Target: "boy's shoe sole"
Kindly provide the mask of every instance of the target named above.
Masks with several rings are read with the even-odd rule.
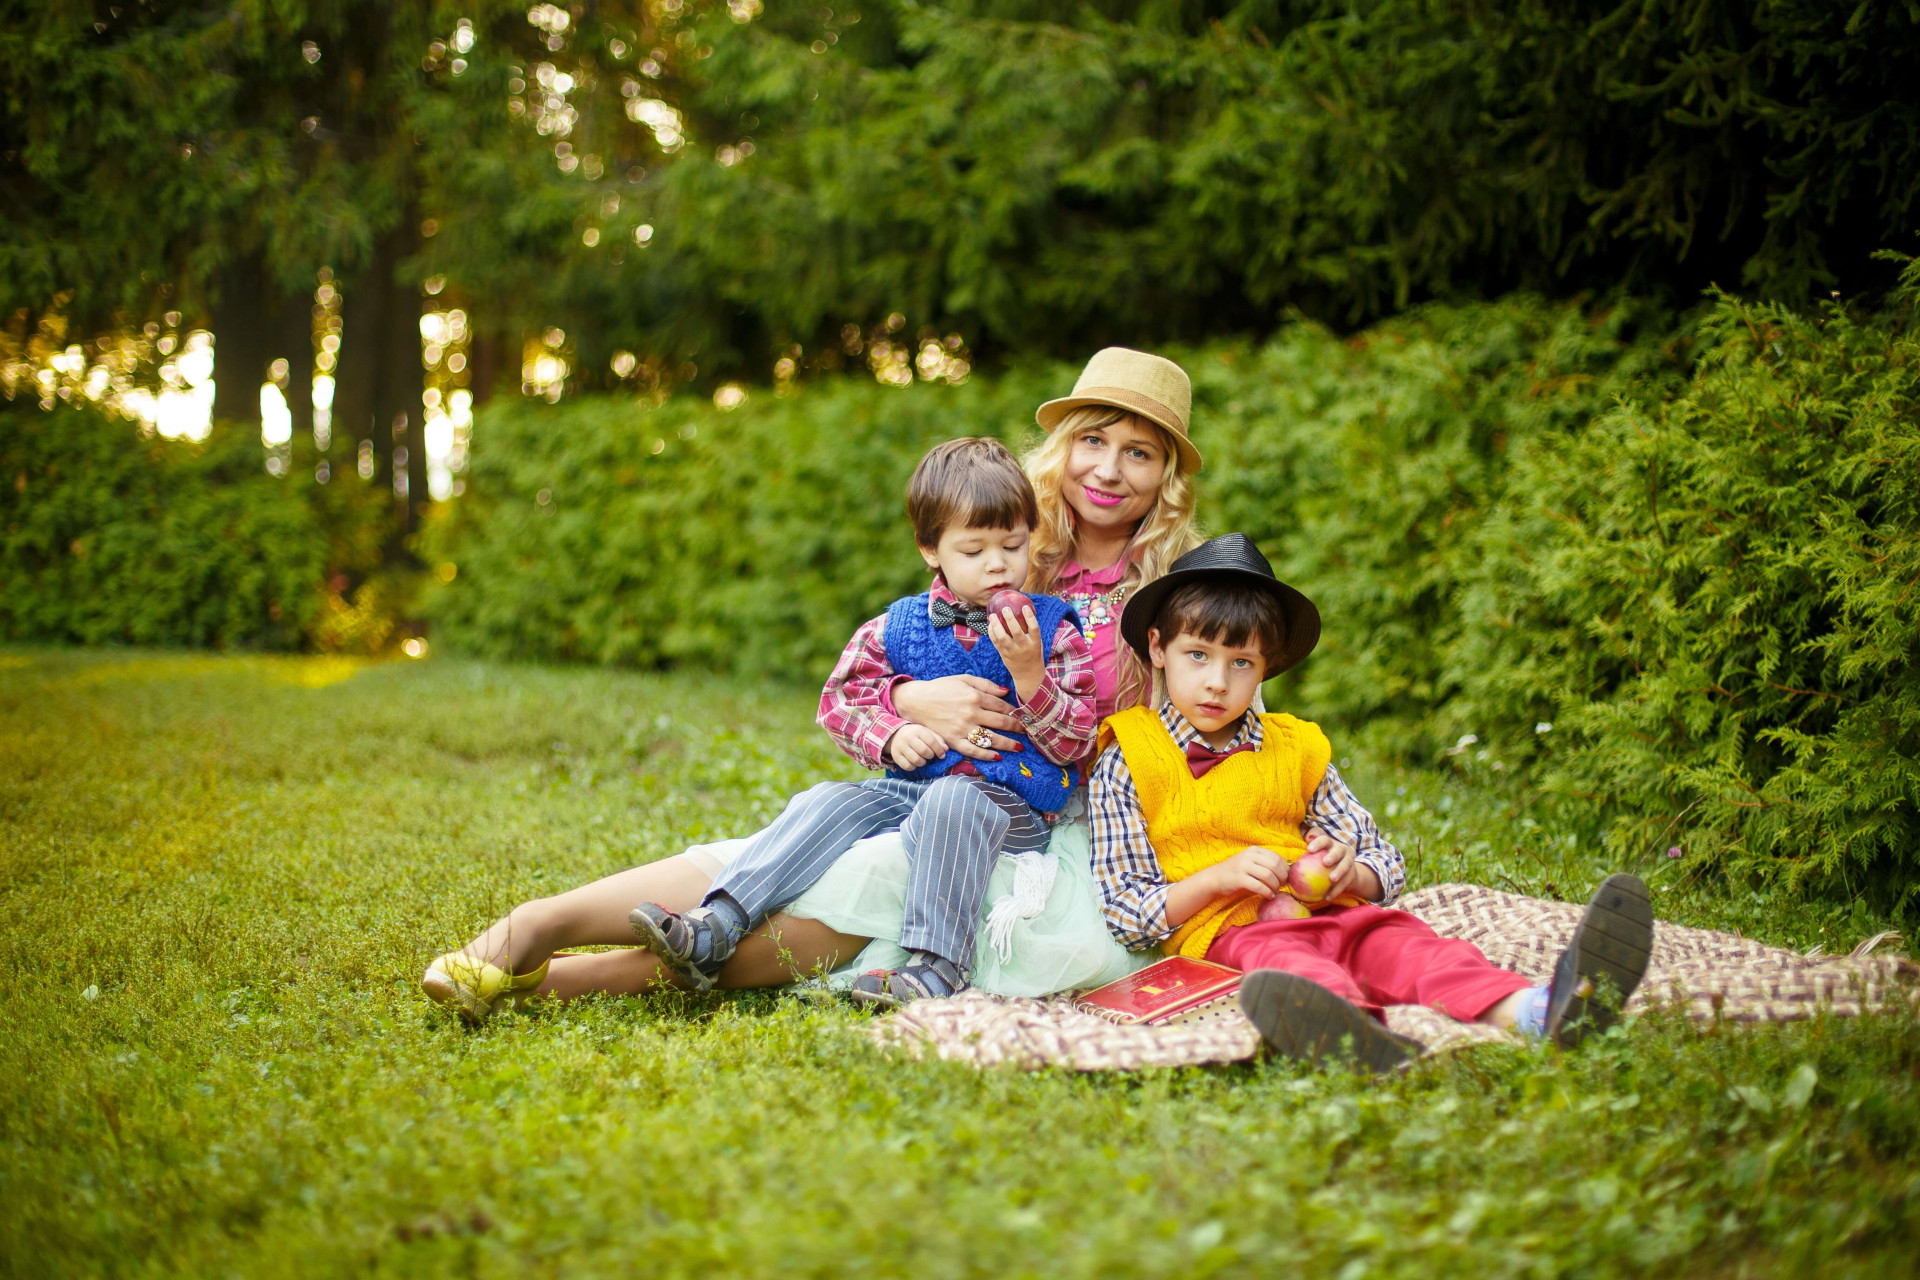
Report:
[[[712,990],[717,976],[705,973],[689,958],[681,954],[671,941],[666,931],[671,914],[651,903],[643,903],[630,912],[629,923],[642,946],[696,992]]]
[[[1313,1062],[1348,1061],[1380,1075],[1407,1065],[1420,1051],[1419,1043],[1396,1034],[1361,1009],[1311,980],[1279,970],[1260,970],[1245,975],[1238,990],[1241,1009],[1276,1053]]]
[[[1634,992],[1648,968],[1652,946],[1653,915],[1647,886],[1637,876],[1619,872],[1606,878],[1593,894],[1570,943],[1555,967],[1545,1025],[1547,1036],[1566,1049],[1589,1035],[1605,1031],[1616,1019],[1620,1010],[1608,1001],[1592,999],[1603,983],[1610,983],[1621,1008]]]

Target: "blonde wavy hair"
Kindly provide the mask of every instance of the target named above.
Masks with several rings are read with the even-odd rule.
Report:
[[[1062,494],[1064,471],[1074,443],[1079,434],[1125,421],[1150,428],[1159,438],[1166,461],[1156,500],[1139,522],[1125,552],[1128,568],[1119,583],[1130,598],[1139,587],[1165,574],[1175,560],[1204,541],[1193,518],[1194,493],[1191,476],[1182,470],[1180,453],[1171,434],[1156,424],[1116,407],[1096,405],[1074,408],[1062,418],[1044,440],[1024,457],[1023,464],[1036,492],[1040,519],[1032,534],[1028,590],[1055,595],[1061,569],[1072,557],[1076,536],[1074,512]],[[1151,687],[1150,673],[1130,647],[1121,644],[1116,710],[1144,702]]]

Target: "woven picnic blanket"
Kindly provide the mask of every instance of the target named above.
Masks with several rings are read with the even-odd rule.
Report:
[[[1085,1071],[1204,1065],[1251,1059],[1262,1047],[1258,1033],[1230,1002],[1202,1020],[1165,1026],[1120,1026],[1077,1008],[1071,994],[1039,999],[1006,999],[971,990],[955,998],[919,1001],[873,1024],[868,1033],[884,1045],[918,1056],[926,1053],[979,1066],[1061,1067]],[[1629,1013],[1660,1002],[1681,1004],[1696,1024],[1800,1020],[1823,1010],[1846,1017],[1894,1000],[1920,997],[1920,967],[1901,955],[1870,954],[1870,946],[1844,958],[1803,955],[1729,934],[1657,921],[1648,973],[1627,1006]],[[1580,918],[1583,906],[1530,898],[1473,885],[1445,884],[1412,892],[1399,904],[1445,936],[1472,941],[1496,964],[1544,984]],[[1518,1042],[1513,1033],[1455,1020],[1423,1006],[1391,1006],[1384,1013],[1389,1027],[1420,1042],[1430,1055],[1484,1042]]]

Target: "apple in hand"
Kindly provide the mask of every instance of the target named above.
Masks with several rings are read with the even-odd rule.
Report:
[[[993,616],[1001,618],[1003,625],[1008,625],[1004,614],[1011,613],[1013,622],[1009,630],[1025,631],[1024,612],[1032,607],[1032,601],[1024,592],[1011,588],[1002,588],[992,594],[988,603],[988,610]]]
[[[1288,882],[1294,896],[1304,903],[1316,903],[1325,899],[1332,886],[1332,879],[1323,856],[1316,852],[1305,852],[1290,866]]]
[[[1263,902],[1258,912],[1258,920],[1262,922],[1281,920],[1303,919],[1310,915],[1309,909],[1289,893],[1282,891]]]

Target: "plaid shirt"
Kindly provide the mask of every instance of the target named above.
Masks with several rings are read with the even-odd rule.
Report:
[[[884,646],[884,614],[862,625],[850,640],[823,690],[816,721],[850,757],[871,770],[889,768],[883,749],[895,731],[910,721],[893,710],[892,685],[909,679],[893,671]],[[1074,623],[1063,619],[1056,633],[1040,687],[1013,712],[1036,747],[1049,761],[1063,766],[1089,759],[1097,742],[1098,720],[1094,705],[1095,683],[1090,646]],[[961,623],[953,627],[956,640],[967,650],[984,637]],[[929,594],[934,598],[957,601],[943,580],[935,579]]]
[[[1110,933],[1125,946],[1135,948],[1159,943],[1175,931],[1166,918],[1165,901],[1170,884],[1151,845],[1136,788],[1120,748],[1116,744],[1101,755],[1090,776],[1089,808],[1091,813],[1093,866]],[[1308,802],[1302,835],[1317,831],[1356,849],[1356,861],[1373,869],[1384,889],[1380,905],[1392,905],[1405,886],[1405,869],[1403,855],[1382,837],[1371,815],[1360,805],[1330,762],[1322,782]],[[1158,715],[1180,751],[1201,737],[1198,731],[1169,703],[1163,703]],[[1228,747],[1249,743],[1258,749],[1263,731],[1258,717],[1249,712]]]

